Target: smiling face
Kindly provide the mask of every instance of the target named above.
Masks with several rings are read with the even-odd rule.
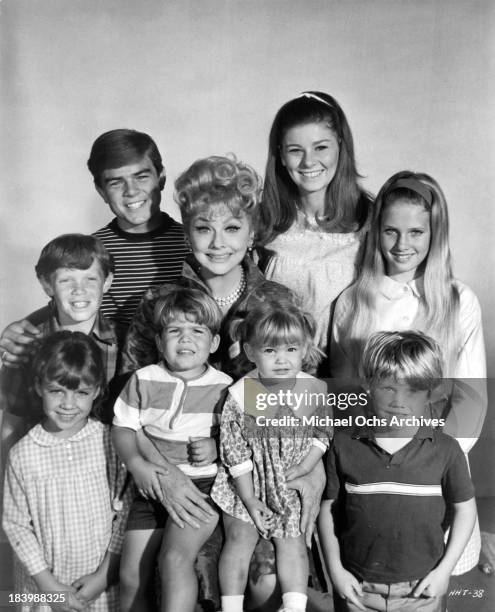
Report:
[[[170,371],[185,379],[195,378],[203,373],[210,354],[218,348],[219,340],[219,335],[212,335],[211,331],[204,325],[196,322],[193,317],[186,317],[183,313],[179,313],[168,322],[156,339],[158,349]]]
[[[103,294],[108,290],[112,282],[113,275],[109,274],[106,278],[96,257],[89,268],[84,270],[69,268],[57,268],[48,281],[41,276],[40,281],[47,295],[53,298],[56,306],[58,321],[62,327],[79,330],[88,333],[92,327],[101,304]]]
[[[160,210],[161,192],[165,183],[165,178],[163,172],[159,174],[150,159],[146,156],[139,161],[114,169],[106,169],[101,173],[100,184],[96,186],[97,191],[109,205],[112,211],[116,215],[118,225],[122,230],[132,233],[144,233],[152,230],[160,225]]]
[[[82,382],[77,389],[70,389],[54,381],[45,381],[42,383],[36,382],[36,390],[42,400],[45,417],[43,423],[44,428],[57,437],[68,438],[80,431],[85,425],[92,408],[93,403],[99,392],[99,388]]]
[[[255,363],[261,377],[266,379],[289,378],[294,378],[301,371],[306,349],[305,343],[301,340],[296,342],[281,344],[263,345],[259,347],[252,346],[248,343],[244,345],[244,349],[249,360]]]
[[[284,134],[280,147],[281,161],[293,181],[297,187],[301,196],[312,194],[324,195],[336,172],[339,156],[339,145],[337,137],[331,128],[325,122],[311,122],[289,128]]]
[[[429,251],[431,235],[430,224],[430,213],[421,205],[400,198],[384,208],[381,220],[380,235],[381,252],[385,261],[387,275],[400,282],[409,282],[422,273],[421,265],[426,259]]]
[[[245,212],[241,210],[235,215],[227,205],[221,203],[211,205],[203,211],[197,213],[190,221],[188,227],[188,236],[193,255],[201,266],[201,275],[206,280],[213,277],[225,276],[234,271],[241,263],[249,247],[253,241],[253,232],[250,221]]]

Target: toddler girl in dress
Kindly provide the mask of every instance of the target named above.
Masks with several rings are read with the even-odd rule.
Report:
[[[15,554],[15,591],[26,595],[21,611],[38,612],[51,610],[72,611],[118,611],[117,578],[126,502],[122,498],[125,480],[125,473],[112,446],[109,428],[94,418],[94,404],[104,387],[104,371],[100,350],[91,338],[80,332],[61,331],[48,336],[43,342],[33,364],[33,378],[36,391],[41,398],[44,417],[42,422],[29,431],[10,451],[5,482],[3,525]]]
[[[222,595],[222,612],[241,612],[250,559],[260,534],[274,542],[278,576],[281,586],[284,610],[297,612],[306,610],[306,592],[308,572],[308,562],[304,539],[299,528],[301,507],[297,493],[288,488],[287,481],[309,473],[315,466],[328,446],[328,430],[317,425],[322,415],[326,390],[325,384],[301,370],[316,366],[320,355],[314,343],[315,324],[312,318],[290,303],[277,305],[266,303],[251,311],[244,320],[233,324],[230,334],[240,341],[248,358],[256,365],[256,369],[231,386],[222,415],[220,441],[220,453],[224,468],[219,471],[211,495],[222,510],[226,539],[219,565],[220,584]],[[314,417],[315,426],[304,426],[302,416],[307,418]]]

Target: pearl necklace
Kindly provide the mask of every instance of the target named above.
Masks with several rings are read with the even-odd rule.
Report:
[[[214,299],[218,305],[222,308],[231,305],[237,301],[244,291],[246,287],[246,282],[245,273],[243,269],[241,271],[241,278],[239,284],[235,290],[226,296],[220,297],[214,297]]]

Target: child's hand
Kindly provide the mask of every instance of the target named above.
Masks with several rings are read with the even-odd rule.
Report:
[[[128,467],[133,477],[138,490],[139,494],[146,498],[154,499],[163,502],[163,493],[158,478],[159,475],[165,475],[169,472],[165,468],[153,463],[147,461],[138,455],[129,463]]]
[[[87,609],[87,603],[83,601],[78,598],[75,592],[75,588],[68,585],[62,585],[60,590],[64,591],[65,601],[63,602],[50,603],[51,609],[56,612],[81,612]]]
[[[342,598],[349,601],[361,610],[366,610],[366,609],[359,599],[363,596],[361,585],[357,578],[351,573],[341,566],[340,568],[332,570],[330,577],[332,581],[334,588],[340,596]]]
[[[285,476],[287,481],[294,480],[292,479],[298,478],[305,475],[307,473],[301,468],[300,464],[295,464],[288,468],[285,472]]]
[[[103,593],[107,587],[107,583],[106,576],[98,570],[94,572],[83,576],[74,581],[71,585],[77,589],[76,597],[83,602],[85,606],[89,604]]]
[[[217,459],[217,447],[215,439],[207,437],[189,437],[188,452],[190,463],[197,467],[209,465]]]
[[[255,497],[252,497],[244,501],[245,506],[259,533],[267,538],[268,531],[274,526],[274,518],[273,513],[262,501]]]
[[[413,597],[439,597],[443,595],[447,592],[450,577],[450,573],[443,571],[439,566],[433,570],[424,578],[423,578],[415,588],[412,593]]]

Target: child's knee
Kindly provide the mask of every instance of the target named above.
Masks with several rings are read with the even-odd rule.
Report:
[[[185,547],[168,546],[160,552],[158,563],[161,576],[168,574],[172,571],[182,570],[183,571],[187,568],[193,568],[196,557],[196,554]]]

